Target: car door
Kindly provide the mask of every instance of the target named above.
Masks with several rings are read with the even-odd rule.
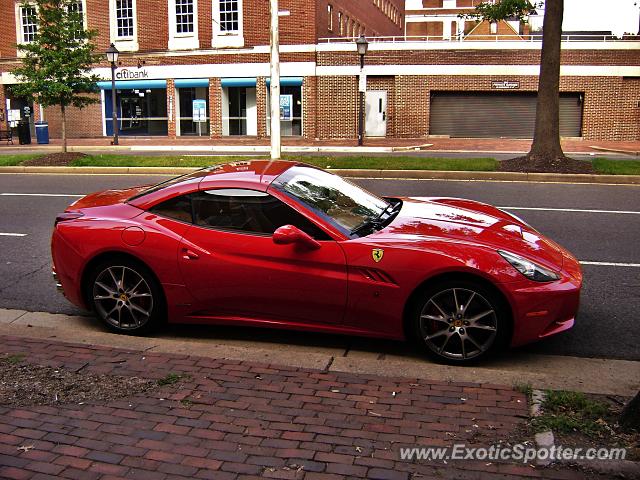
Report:
[[[345,256],[341,247],[318,227],[287,205],[267,193],[240,189],[220,189],[192,194],[193,224],[185,233],[179,249],[179,264],[185,283],[197,302],[197,315],[222,318],[234,317],[272,321],[306,322],[332,324],[342,323],[347,297],[347,272]],[[313,250],[297,245],[276,245],[271,237],[277,227],[293,224],[319,241],[322,247]]]

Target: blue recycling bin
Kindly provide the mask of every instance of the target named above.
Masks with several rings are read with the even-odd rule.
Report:
[[[37,142],[39,144],[49,144],[49,131],[47,122],[36,122],[35,127]]]

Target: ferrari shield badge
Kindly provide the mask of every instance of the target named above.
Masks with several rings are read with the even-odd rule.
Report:
[[[373,249],[372,251],[372,255],[373,259],[376,263],[380,262],[382,259],[384,254],[384,250],[380,249]]]

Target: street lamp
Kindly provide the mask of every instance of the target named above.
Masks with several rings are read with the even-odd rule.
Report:
[[[360,57],[360,67],[359,90],[359,113],[358,136],[358,146],[362,146],[364,138],[364,118],[366,83],[366,78],[363,71],[365,62],[365,55],[367,54],[369,43],[364,35],[361,35],[356,41],[357,51]]]
[[[115,71],[117,67],[117,63],[119,55],[119,51],[118,50],[112,42],[106,52],[107,60],[111,63],[112,85],[112,90],[111,94],[112,98],[112,114],[113,136],[112,145],[119,145],[118,136],[117,111],[116,104],[116,97],[117,93],[115,83]]]

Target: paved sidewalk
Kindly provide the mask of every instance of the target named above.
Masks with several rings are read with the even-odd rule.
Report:
[[[522,139],[491,139],[481,138],[471,139],[430,137],[412,138],[378,138],[366,139],[363,149],[359,149],[355,140],[311,140],[300,138],[284,138],[282,145],[291,151],[319,150],[357,152],[403,150],[415,147],[422,147],[425,151],[444,152],[484,152],[507,153],[525,153],[529,151],[532,140]],[[110,138],[69,139],[68,143],[72,150],[83,151],[113,149],[143,151],[162,149],[180,151],[252,151],[269,152],[269,138],[245,137],[229,137],[213,139],[192,137],[182,137],[175,139],[164,137],[121,137],[119,147],[110,146]],[[565,153],[604,155],[607,151],[640,155],[640,141],[609,141],[574,139],[564,139],[562,143]],[[34,143],[28,146],[10,145],[0,144],[0,153],[4,150],[24,150],[59,149],[61,144],[60,139],[52,139],[50,145],[39,145]]]
[[[318,480],[357,478],[396,480],[428,478],[459,479],[486,479],[539,478],[570,479],[586,478],[583,472],[486,461],[442,462],[413,462],[399,460],[399,448],[405,446],[450,446],[456,443],[485,447],[514,437],[528,413],[526,397],[508,387],[487,384],[455,383],[330,372],[310,369],[278,367],[254,363],[91,346],[12,336],[0,336],[0,356],[22,353],[24,362],[86,372],[159,379],[170,373],[189,375],[180,385],[166,386],[148,393],[109,402],[17,408],[0,407],[0,478],[33,479],[67,478],[80,479],[168,479],[209,478],[218,480],[268,478]]]

